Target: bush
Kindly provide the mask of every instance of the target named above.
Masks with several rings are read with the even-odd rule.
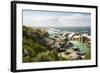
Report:
[[[40,62],[51,61],[55,61],[59,60],[59,58],[56,52],[54,51],[48,51],[40,53],[34,58],[33,57],[33,61]]]
[[[52,61],[57,61],[62,59],[59,57],[57,52],[55,52],[55,49],[47,48],[48,47],[43,44],[46,43],[45,39],[43,38],[49,37],[49,34],[46,32],[39,29],[35,29],[34,27],[34,29],[30,27],[23,26],[23,50],[27,51],[26,55],[24,52],[23,55],[23,61],[24,63],[31,62],[37,62]],[[49,50],[50,49],[52,50]]]

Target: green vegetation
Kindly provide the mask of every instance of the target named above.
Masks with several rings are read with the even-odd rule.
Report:
[[[59,58],[56,52],[54,52],[56,51],[52,49],[52,50],[46,48],[45,44],[46,42],[47,41],[43,40],[44,36],[46,38],[50,35],[46,32],[36,28],[34,29],[33,29],[30,27],[23,26],[23,60],[22,61],[26,63],[27,62],[37,62],[52,61],[59,60]]]

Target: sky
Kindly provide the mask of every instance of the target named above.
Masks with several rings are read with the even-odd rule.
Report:
[[[90,13],[86,13],[72,12],[65,12],[51,11],[37,11],[27,10],[23,10],[23,25],[27,26],[38,27],[82,27],[80,26],[85,27],[92,25],[91,24],[91,14]]]

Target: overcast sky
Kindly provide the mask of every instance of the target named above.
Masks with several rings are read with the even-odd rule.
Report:
[[[35,26],[44,27],[65,27],[69,26],[72,27],[70,26],[74,27],[77,26],[75,27],[80,26],[78,27],[83,26],[81,27],[85,26],[83,27],[88,26],[90,26],[91,22],[91,14],[89,13],[83,13],[69,12],[57,12],[43,11],[35,11],[23,10],[23,25],[37,27]]]

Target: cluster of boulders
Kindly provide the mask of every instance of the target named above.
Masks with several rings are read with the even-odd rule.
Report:
[[[67,55],[66,58],[69,59],[73,60],[78,59],[84,59],[86,55],[85,53],[81,52],[79,48],[75,47],[71,47],[65,51],[64,55]]]
[[[85,57],[85,53],[80,52],[80,49],[76,47],[73,46],[75,45],[71,42],[72,41],[67,38],[69,37],[63,37],[62,34],[57,34],[59,35],[54,35],[56,36],[52,39],[53,38],[45,38],[46,42],[47,40],[46,44],[48,48],[52,48],[56,50],[56,52],[61,53],[63,52],[64,53],[59,56],[61,56],[68,59],[84,59]],[[63,56],[64,55],[66,56]]]

